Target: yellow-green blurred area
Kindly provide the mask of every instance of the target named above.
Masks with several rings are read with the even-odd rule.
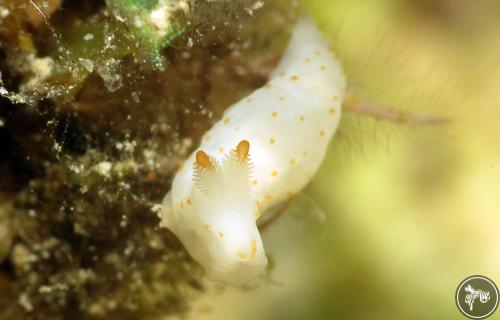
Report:
[[[436,114],[451,119],[447,125],[410,127],[377,121],[345,112],[340,133],[333,141],[323,167],[305,192],[328,214],[325,224],[315,223],[287,214],[264,232],[264,242],[274,265],[270,281],[259,281],[249,290],[229,288],[196,304],[192,315],[193,319],[462,319],[453,299],[459,283],[468,276],[476,274],[485,275],[500,283],[500,2],[480,0],[303,0],[303,6],[318,22],[321,28],[330,38],[345,67],[350,84],[364,97],[373,102],[407,110],[417,114]],[[500,319],[499,311],[489,319]]]

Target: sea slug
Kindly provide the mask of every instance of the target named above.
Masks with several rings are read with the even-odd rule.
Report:
[[[200,145],[180,168],[174,179],[171,190],[164,198],[161,215],[162,225],[176,234],[192,257],[203,266],[211,279],[237,285],[255,277],[265,269],[267,262],[262,240],[256,222],[262,212],[297,193],[312,179],[323,160],[330,140],[335,133],[341,116],[341,106],[346,88],[345,77],[339,62],[315,24],[308,17],[302,17],[296,25],[289,44],[279,64],[266,85],[227,109],[222,119],[205,134]]]

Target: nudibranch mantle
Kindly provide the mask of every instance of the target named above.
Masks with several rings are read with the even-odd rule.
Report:
[[[336,131],[341,115],[341,104],[344,97],[346,82],[341,66],[314,22],[304,16],[298,22],[294,29],[289,45],[267,84],[232,106],[224,113],[223,118],[206,133],[201,144],[180,168],[174,179],[171,190],[164,198],[161,215],[162,224],[176,234],[193,258],[203,266],[211,279],[237,285],[255,277],[265,269],[267,262],[262,241],[256,223],[260,213],[300,191],[312,178],[323,161],[329,141]]]

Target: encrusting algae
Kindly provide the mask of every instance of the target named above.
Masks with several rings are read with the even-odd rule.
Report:
[[[0,296],[0,319],[93,319],[153,319],[187,311],[191,300],[204,292],[202,269],[192,260],[176,237],[166,229],[161,229],[155,212],[181,163],[201,140],[201,136],[220,116],[225,108],[264,84],[278,60],[297,14],[294,1],[276,0],[263,1],[115,0],[102,1],[15,0],[0,2],[0,134]]]

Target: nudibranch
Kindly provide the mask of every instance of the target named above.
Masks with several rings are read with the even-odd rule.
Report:
[[[162,226],[167,227],[178,237],[192,257],[203,266],[211,279],[237,285],[255,277],[265,269],[267,262],[262,240],[256,222],[262,212],[300,191],[313,177],[323,160],[330,140],[336,131],[341,115],[341,106],[346,87],[346,80],[339,62],[315,24],[308,17],[303,17],[296,24],[289,45],[267,84],[227,109],[221,120],[206,133],[200,145],[181,167],[175,177],[171,190],[164,198],[161,215]]]

